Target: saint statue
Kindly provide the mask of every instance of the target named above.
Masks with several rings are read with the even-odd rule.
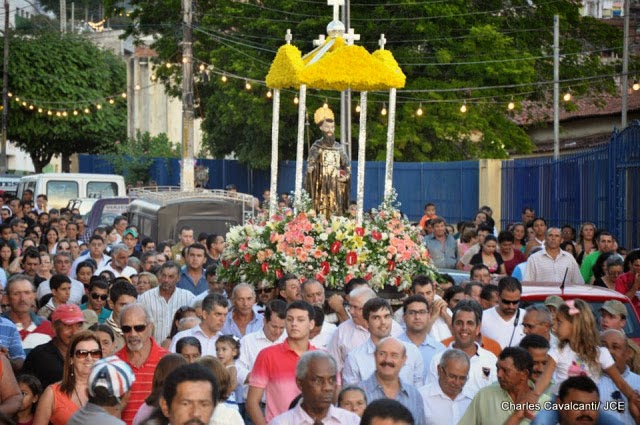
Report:
[[[314,142],[309,152],[305,182],[305,189],[311,198],[313,207],[318,214],[322,214],[329,218],[332,214],[343,215],[349,207],[351,164],[341,144],[335,140],[335,125],[333,112],[327,107],[321,107],[314,113],[314,121],[323,134],[322,138]]]

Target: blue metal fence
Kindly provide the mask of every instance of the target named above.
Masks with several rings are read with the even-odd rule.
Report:
[[[419,220],[423,213],[424,204],[428,202],[436,203],[438,213],[452,223],[469,219],[478,208],[479,169],[477,160],[446,163],[394,163],[394,184],[402,210],[412,220]],[[233,160],[198,160],[198,164],[209,168],[209,188],[222,188],[231,183],[235,184],[241,192],[250,193],[261,199],[262,191],[270,186],[270,172],[266,170],[253,170]],[[367,162],[365,184],[365,209],[377,207],[383,200],[385,167],[384,162]],[[150,170],[151,177],[158,185],[169,186],[179,185],[180,177],[180,164],[178,159],[156,159]],[[79,155],[79,171],[85,173],[114,173],[113,168],[105,157],[90,155]],[[295,183],[295,161],[283,161],[279,163],[278,193],[293,192]],[[352,162],[352,199],[356,199],[356,186],[357,162]]]
[[[546,217],[549,225],[559,226],[569,224],[578,229],[581,222],[591,221],[599,228],[606,228],[615,234],[621,246],[637,247],[640,241],[638,222],[638,213],[640,205],[640,124],[637,120],[620,133],[615,130],[609,144],[576,154],[561,156],[556,162],[550,157],[502,161],[502,228],[520,220],[523,207],[532,207],[538,216]]]

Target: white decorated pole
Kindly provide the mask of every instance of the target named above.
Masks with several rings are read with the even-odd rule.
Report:
[[[367,117],[367,92],[361,92],[360,99],[360,109],[361,107],[360,115],[359,132],[358,145],[358,163],[357,186],[357,223],[361,225],[363,221],[364,199],[365,158],[365,153]]]
[[[304,138],[306,110],[306,85],[302,84],[299,90],[298,119],[298,124],[296,158],[295,196],[295,202],[297,203],[301,198],[303,175]]]
[[[280,89],[273,89],[273,105],[272,128],[271,171],[270,196],[269,207],[269,216],[271,217],[276,214],[277,204],[277,190],[278,168],[278,151],[279,129],[280,96]]]
[[[394,147],[395,120],[396,108],[396,88],[390,89],[389,98],[388,124],[387,135],[386,158],[385,178],[384,195],[385,197],[391,194],[393,186]]]

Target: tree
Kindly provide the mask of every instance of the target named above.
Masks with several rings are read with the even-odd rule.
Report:
[[[126,136],[126,107],[121,96],[127,85],[124,62],[111,53],[100,49],[87,40],[73,35],[63,35],[53,32],[40,32],[30,36],[15,36],[10,40],[9,89],[13,96],[10,105],[8,128],[8,138],[29,153],[37,172],[41,172],[54,155],[70,155],[77,153],[111,152],[115,141],[122,139]]]
[[[516,124],[507,108],[509,101],[548,100],[552,89],[552,23],[554,13],[561,16],[562,78],[575,95],[613,90],[619,63],[601,61],[602,54],[621,52],[622,35],[619,30],[593,19],[579,17],[580,2],[575,0],[498,0],[404,1],[395,3],[382,0],[371,0],[351,5],[352,26],[362,35],[362,44],[370,51],[376,50],[378,37],[384,32],[390,49],[407,75],[407,87],[398,93],[395,159],[401,161],[432,161],[483,158],[506,158],[512,153],[529,153],[534,146],[524,130]],[[213,66],[206,76],[197,77],[197,90],[204,119],[205,145],[216,156],[233,154],[241,161],[262,169],[270,165],[271,104],[264,87],[256,87],[250,92],[244,89],[244,81],[231,78],[231,74],[263,81],[287,28],[292,30],[295,44],[305,53],[312,49],[312,40],[322,33],[331,17],[331,9],[322,2],[287,0],[265,1],[203,0],[198,3],[193,56]],[[154,34],[153,46],[160,54],[157,60],[180,64],[180,2],[176,0],[132,0],[134,22],[127,33],[137,36]],[[387,118],[380,114],[387,93],[370,93],[367,159],[383,159],[385,154]],[[297,114],[292,91],[283,91],[282,98],[280,159],[294,159]],[[179,94],[180,66],[156,68],[158,76],[175,95]],[[338,108],[337,93],[309,92],[307,106],[310,113],[327,99],[334,109]],[[357,136],[357,114],[354,114],[354,143]],[[229,82],[221,82],[222,72],[229,74]],[[422,117],[415,114],[419,104],[424,110]],[[465,101],[467,113],[459,111]]]

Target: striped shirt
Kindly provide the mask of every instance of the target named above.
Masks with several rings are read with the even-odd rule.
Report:
[[[20,335],[15,324],[10,320],[0,316],[0,346],[8,348],[8,356],[10,360],[14,360],[18,359],[25,360],[26,356],[22,344],[21,336]]]
[[[159,293],[160,287],[155,287],[139,296],[138,302],[143,305],[148,309],[154,324],[154,338],[158,341],[164,341],[168,336],[171,330],[173,317],[178,309],[183,306],[191,305],[194,295],[190,292],[184,289],[176,288],[168,301]]]
[[[151,393],[153,376],[157,365],[160,359],[169,352],[162,348],[151,338],[151,349],[147,358],[141,367],[136,367],[130,363],[126,347],[116,353],[118,357],[129,365],[134,373],[136,378],[130,390],[130,398],[125,408],[122,413],[122,420],[131,425],[138,410],[144,402],[146,397]]]

